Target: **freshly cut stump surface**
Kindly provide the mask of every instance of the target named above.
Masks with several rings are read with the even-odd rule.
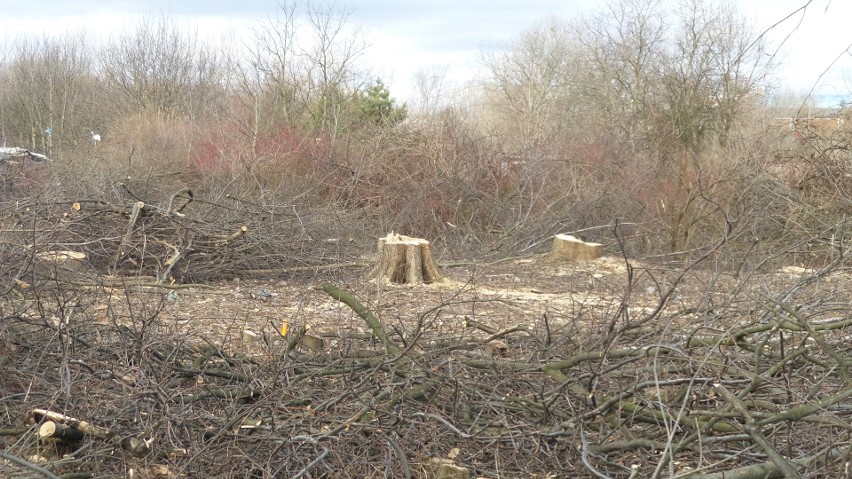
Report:
[[[415,285],[423,283],[429,284],[442,281],[446,278],[440,271],[431,254],[430,242],[424,239],[406,236],[391,232],[386,237],[378,239],[378,253],[379,261],[370,274],[371,278],[375,279],[381,282]]]
[[[553,259],[574,261],[593,260],[602,256],[603,244],[585,242],[571,235],[563,234],[557,234],[554,239],[548,258]]]

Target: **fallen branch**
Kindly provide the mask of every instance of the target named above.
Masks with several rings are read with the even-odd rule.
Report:
[[[801,477],[794,467],[779,453],[774,449],[766,438],[755,425],[755,420],[741,400],[729,391],[722,384],[717,384],[713,386],[727,402],[728,401],[743,417],[745,421],[745,430],[756,444],[763,450],[775,466],[783,475],[787,479]]]
[[[361,317],[370,328],[375,336],[383,345],[388,355],[394,356],[398,356],[401,351],[397,345],[388,338],[383,327],[378,319],[363,305],[352,295],[329,283],[322,286],[322,290],[335,299],[347,305],[360,317]]]
[[[107,429],[101,428],[90,423],[75,418],[51,411],[43,409],[33,409],[29,415],[29,422],[36,423],[43,419],[47,419],[54,422],[70,426],[85,434],[101,439],[109,437],[112,433]]]
[[[680,479],[778,479],[784,477],[783,473],[773,462],[766,462],[764,463],[756,464],[713,473],[702,474],[697,472],[679,476]],[[800,466],[808,466],[815,471],[832,461],[842,458],[852,453],[852,447],[846,447],[844,448],[834,448],[827,452],[796,459],[789,461],[793,464]]]
[[[10,461],[28,469],[48,479],[60,479],[60,478],[41,466],[39,466],[14,455],[1,451],[0,452],[0,458]]]

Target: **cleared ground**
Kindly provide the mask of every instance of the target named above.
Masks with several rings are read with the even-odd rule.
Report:
[[[841,477],[850,414],[846,356],[852,277],[844,267],[817,270],[796,266],[738,275],[699,265],[650,265],[611,256],[583,263],[555,263],[540,255],[486,264],[458,263],[443,266],[451,281],[413,287],[374,284],[365,280],[367,267],[328,269],[311,278],[235,280],[212,285],[177,285],[172,288],[75,288],[47,282],[20,287],[3,302],[2,359],[3,444],[6,452],[60,474],[87,474],[91,477],[167,477],[426,477],[430,462],[442,458],[476,477],[627,477],[636,470],[644,477],[723,471],[740,475],[748,465],[765,473],[787,467],[809,477]],[[90,422],[110,432],[69,442],[36,439],[38,427],[46,421],[39,408]],[[381,322],[377,331],[327,286],[335,286]],[[0,466],[4,477],[23,477],[33,470],[8,461]],[[130,444],[148,440],[141,449]],[[287,336],[279,335],[286,320]]]

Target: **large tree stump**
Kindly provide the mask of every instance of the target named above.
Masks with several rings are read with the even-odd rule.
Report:
[[[422,283],[435,283],[444,280],[444,276],[439,270],[431,255],[430,242],[424,239],[405,236],[390,232],[386,237],[378,239],[378,251],[379,261],[372,271],[370,277],[380,281],[402,284],[416,285]]]
[[[598,259],[602,253],[602,244],[585,242],[573,236],[565,234],[559,234],[554,237],[553,245],[548,256],[551,259],[557,259],[575,261]]]

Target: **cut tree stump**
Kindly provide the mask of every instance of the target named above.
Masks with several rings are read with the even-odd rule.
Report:
[[[443,281],[445,278],[438,268],[432,257],[429,240],[405,236],[391,232],[386,237],[378,239],[378,253],[379,261],[370,274],[371,278],[381,282],[415,285],[422,283],[430,284]]]
[[[469,479],[470,475],[470,471],[466,468],[455,465],[454,460],[443,458],[431,458],[427,464],[425,477],[428,479]]]
[[[60,250],[37,253],[35,254],[37,262],[36,275],[41,279],[46,279],[71,282],[76,281],[80,281],[86,277],[86,260],[87,256],[85,253],[73,251]]]
[[[567,260],[574,261],[591,260],[599,258],[602,254],[602,244],[585,242],[573,236],[565,234],[557,234],[554,239],[548,258],[553,259]]]

